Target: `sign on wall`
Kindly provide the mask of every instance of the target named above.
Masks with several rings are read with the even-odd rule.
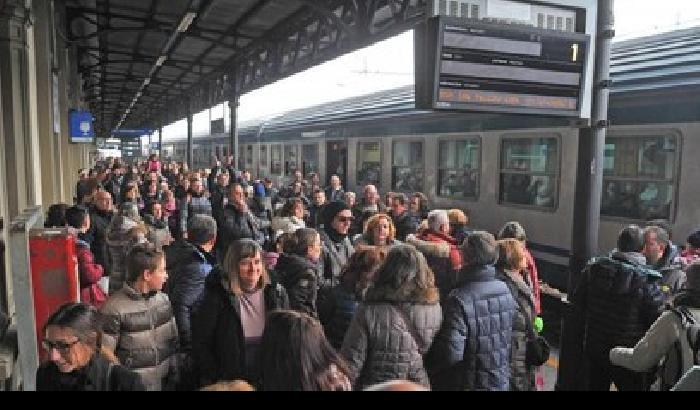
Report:
[[[90,111],[75,110],[70,112],[70,134],[71,142],[78,143],[94,143],[94,138],[93,117]]]

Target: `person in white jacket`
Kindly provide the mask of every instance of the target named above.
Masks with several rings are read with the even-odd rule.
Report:
[[[610,350],[610,360],[612,364],[635,371],[642,372],[652,370],[655,366],[660,365],[660,389],[668,390],[675,385],[680,378],[694,366],[694,353],[691,348],[687,330],[688,318],[700,324],[700,261],[690,265],[686,272],[687,278],[686,289],[675,296],[671,302],[673,309],[667,310],[655,321],[642,339],[638,342],[634,348],[616,347]],[[689,313],[693,318],[683,317]]]

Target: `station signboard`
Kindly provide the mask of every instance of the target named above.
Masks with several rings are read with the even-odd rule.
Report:
[[[70,136],[70,141],[74,143],[93,143],[95,137],[93,125],[93,117],[91,112],[82,110],[74,110],[69,112]]]
[[[563,116],[581,118],[586,77],[588,51],[590,39],[587,34],[572,32],[548,30],[521,25],[508,25],[441,16],[429,18],[427,24],[416,30],[416,107],[422,109],[468,111],[485,111]]]

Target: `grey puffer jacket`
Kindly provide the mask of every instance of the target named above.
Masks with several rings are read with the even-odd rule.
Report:
[[[504,282],[510,290],[511,294],[515,300],[517,308],[513,320],[513,324],[510,354],[510,391],[536,391],[535,377],[536,368],[526,364],[526,345],[528,338],[528,325],[533,326],[527,322],[534,318],[534,301],[531,290],[522,278],[519,273],[506,272],[499,270],[496,274],[496,278]]]
[[[436,288],[426,290],[424,294],[402,302],[396,302],[399,291],[388,291],[371,289],[367,296],[368,300],[360,305],[352,320],[342,345],[341,354],[348,362],[353,384],[356,389],[394,379],[407,379],[428,387],[430,383],[423,362],[423,356],[429,349],[442,321],[442,313],[438,300],[438,292]]]
[[[161,292],[152,292],[144,296],[125,283],[123,287],[111,296],[100,311],[107,317],[104,332],[103,345],[115,353],[121,364],[139,374],[146,389],[155,391],[172,389],[178,381],[178,373],[177,352],[179,347],[176,323],[168,296]]]
[[[121,289],[126,277],[126,256],[134,243],[128,232],[133,228],[141,224],[141,222],[123,215],[119,215],[113,218],[106,231],[106,242],[109,250],[110,264],[111,270],[109,273],[109,293],[111,294]]]

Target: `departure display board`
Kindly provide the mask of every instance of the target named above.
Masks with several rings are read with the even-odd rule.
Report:
[[[540,29],[526,26],[487,23],[462,19],[440,16],[429,19],[426,25],[416,30],[416,107],[422,109],[473,111],[488,111],[580,117],[582,99],[585,84],[589,36],[585,34]]]

